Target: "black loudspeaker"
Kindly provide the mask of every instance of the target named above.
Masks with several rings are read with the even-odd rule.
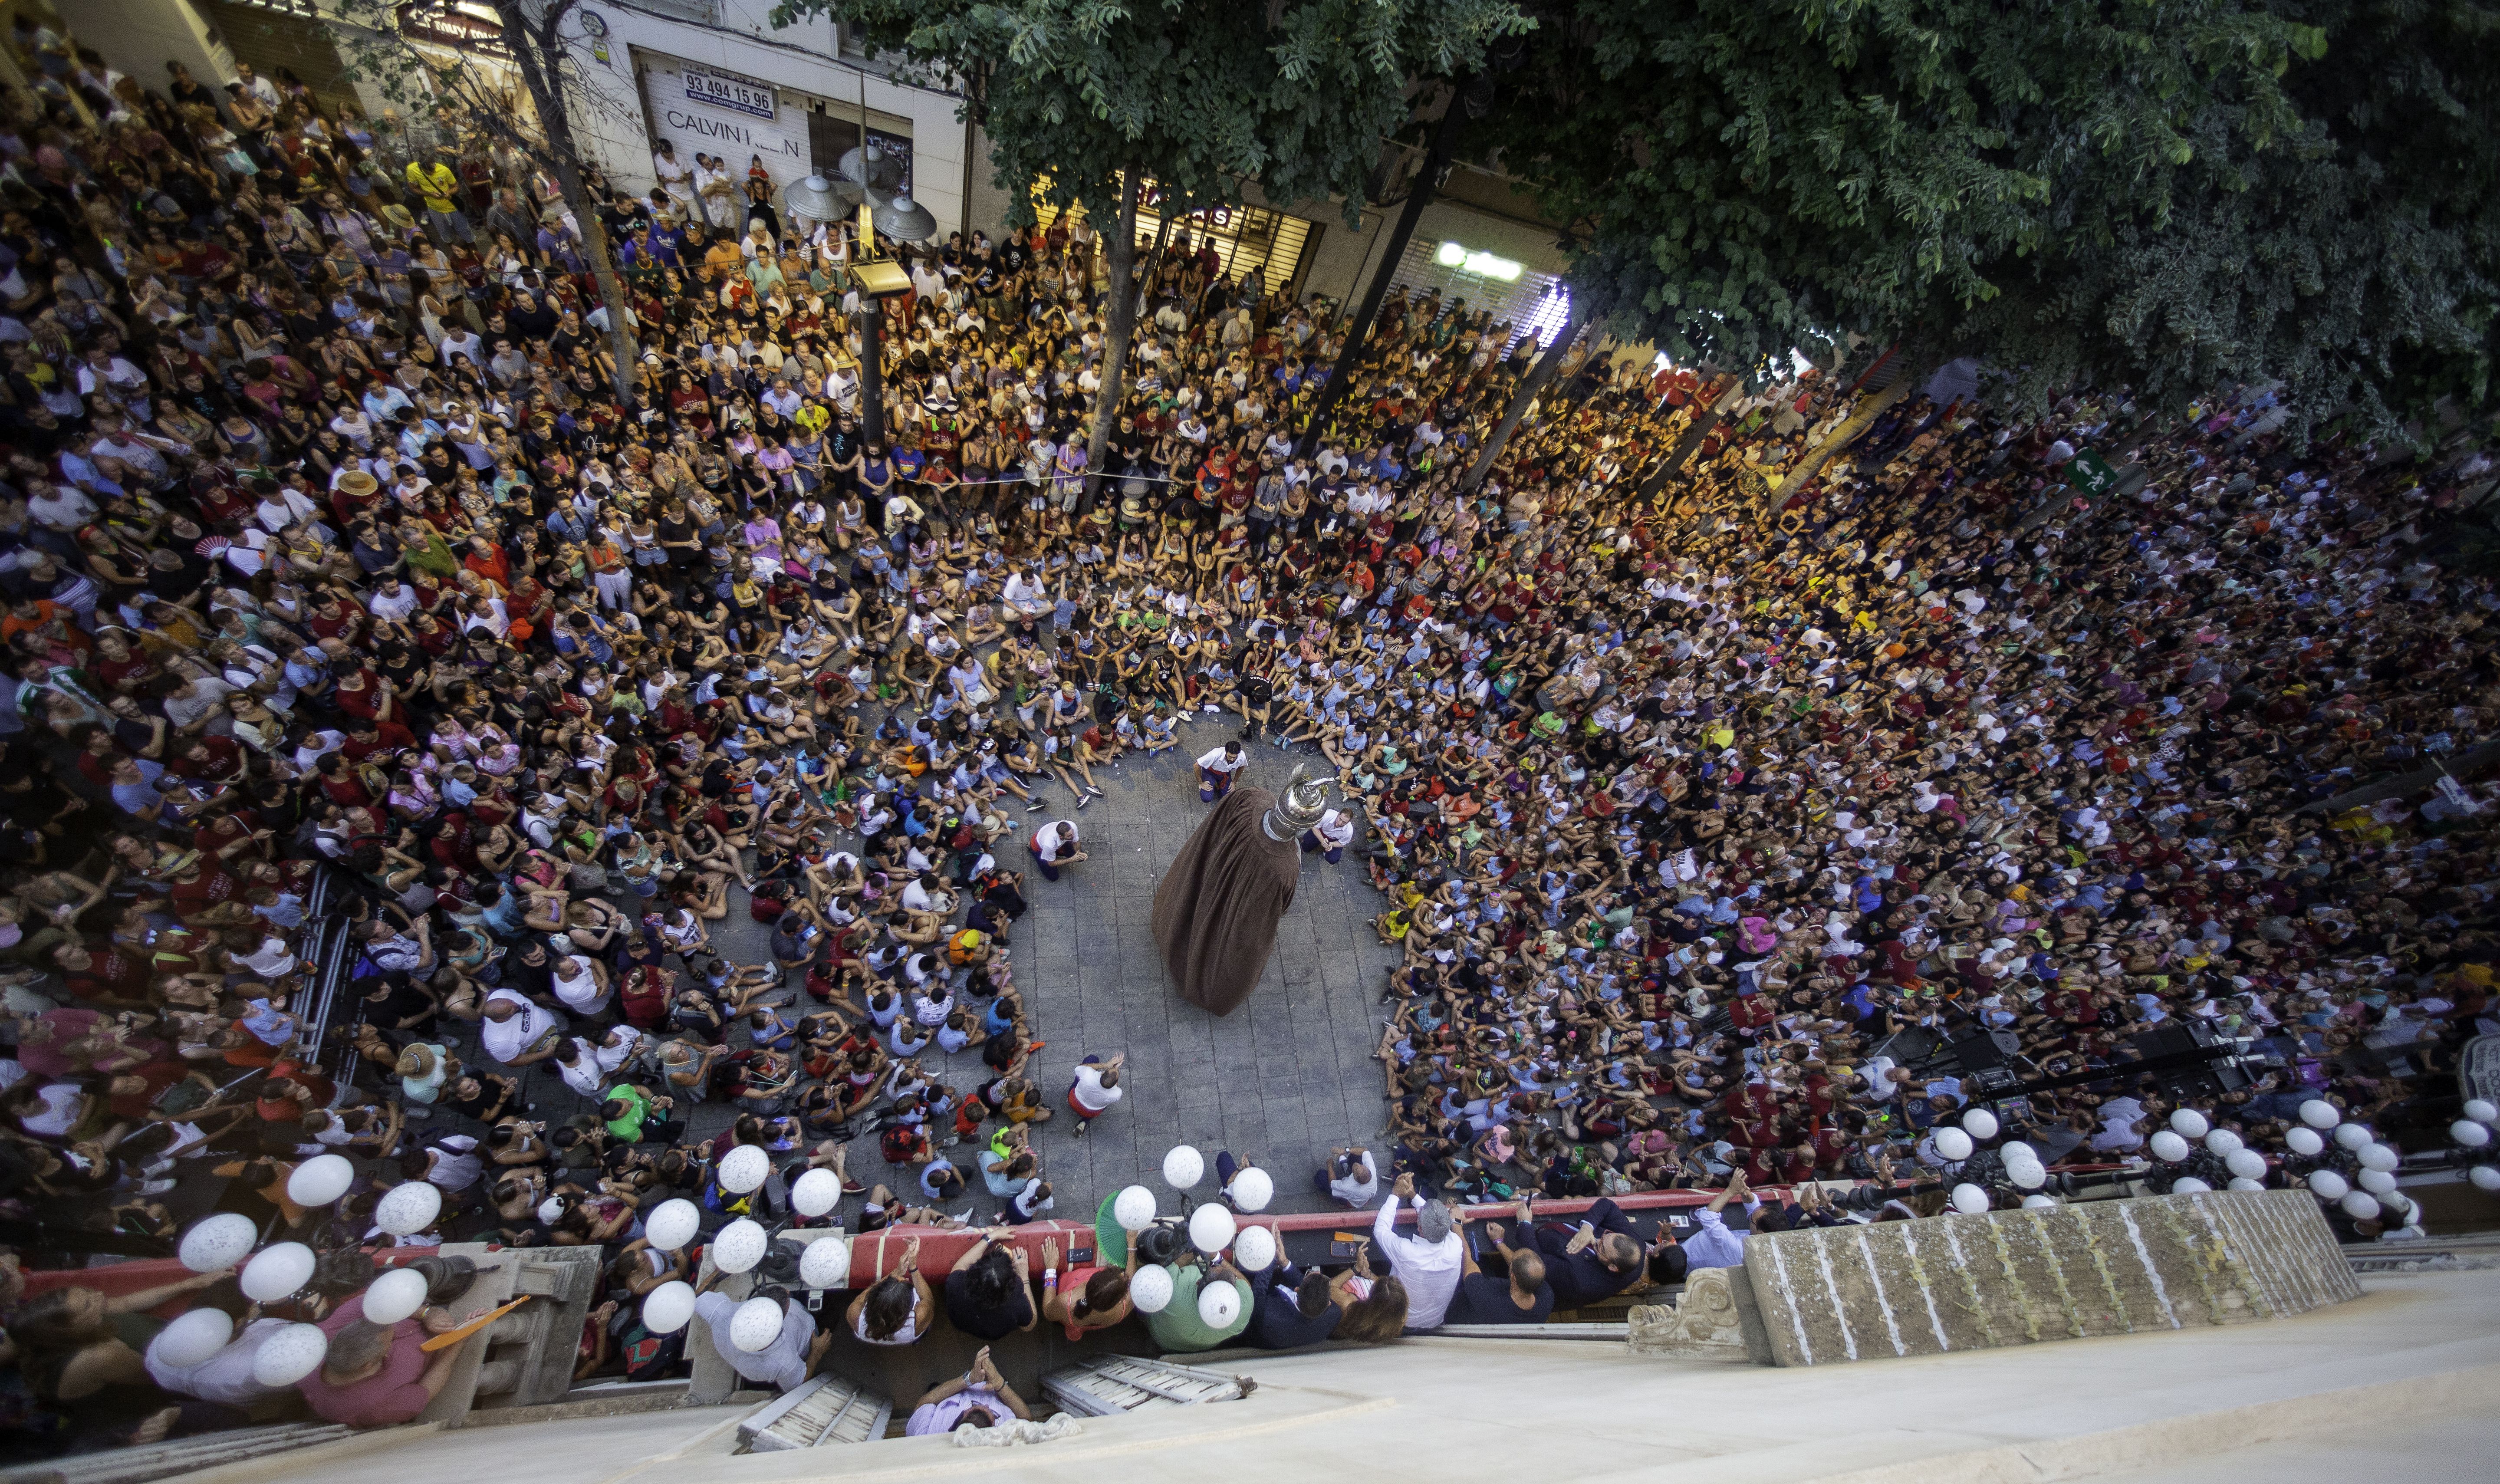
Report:
[[[1954,1064],[1965,1074],[1992,1071],[2006,1066],[2020,1055],[2020,1039],[2011,1031],[1981,1029],[1950,1043],[1946,1052]]]
[[[2160,1085],[2174,1096],[2218,1096],[2247,1088],[2253,1080],[2249,1064],[2265,1065],[2276,1059],[2234,1056],[2239,1044],[2203,1022],[2168,1022],[2129,1038],[2129,1046],[2142,1061],[2165,1063],[2155,1072]]]

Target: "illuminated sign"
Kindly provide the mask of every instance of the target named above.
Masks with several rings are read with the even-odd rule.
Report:
[[[1505,259],[1486,251],[1471,251],[1457,242],[1443,242],[1437,249],[1435,259],[1439,264],[1480,277],[1515,282],[1521,276],[1524,266],[1516,261]]]

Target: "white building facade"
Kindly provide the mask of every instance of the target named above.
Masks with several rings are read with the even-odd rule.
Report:
[[[720,157],[741,180],[752,162],[762,164],[779,191],[817,169],[830,176],[839,155],[859,144],[864,116],[868,141],[905,161],[909,195],[936,217],[939,236],[966,228],[970,128],[957,117],[962,99],[948,90],[897,79],[884,64],[862,55],[832,21],[814,17],[776,31],[770,23],[771,0],[589,0],[569,23],[585,81],[576,110],[581,146],[613,183],[641,194],[656,183],[651,156],[663,139],[690,168],[697,152]]]

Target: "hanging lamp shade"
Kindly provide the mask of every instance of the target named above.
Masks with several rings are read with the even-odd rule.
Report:
[[[906,195],[898,195],[885,200],[871,194],[873,220],[879,232],[894,240],[915,243],[925,241],[937,235],[938,225],[935,216]]]
[[[793,216],[812,221],[829,222],[843,219],[857,207],[865,192],[852,181],[811,171],[810,175],[783,188],[784,199]]]
[[[867,187],[868,191],[880,195],[890,195],[901,189],[904,183],[902,161],[872,142],[843,152],[836,162],[836,170],[845,182]]]

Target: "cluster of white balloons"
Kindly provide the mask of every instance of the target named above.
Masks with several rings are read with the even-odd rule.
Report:
[[[1230,1249],[1236,1268],[1251,1272],[1265,1270],[1275,1263],[1280,1247],[1272,1227],[1241,1224],[1230,1206],[1209,1203],[1193,1209],[1187,1227],[1191,1247],[1210,1256]],[[1160,1265],[1143,1267],[1130,1278],[1130,1303],[1138,1313],[1159,1313],[1169,1305],[1175,1294],[1170,1269]],[[1146,1185],[1130,1185],[1114,1195],[1110,1213],[1123,1232],[1141,1232],[1154,1224],[1158,1213],[1156,1194]],[[1197,1302],[1201,1320],[1221,1329],[1239,1316],[1240,1299],[1232,1283],[1202,1283]],[[1204,1179],[1205,1160],[1195,1146],[1178,1145],[1168,1152],[1162,1163],[1163,1179],[1176,1190],[1188,1191]],[[1245,1211],[1262,1211],[1273,1198],[1272,1177],[1253,1166],[1237,1171],[1225,1194]]]
[[[2492,1148],[2494,1124],[2500,1124],[2500,1105],[2483,1098],[2465,1101],[2462,1110],[2465,1117],[2451,1125],[2450,1136],[2462,1148],[2479,1151]],[[2469,1180],[2476,1188],[2488,1193],[2500,1193],[2500,1166],[2484,1163],[2471,1166],[2467,1171]]]
[[[2303,1125],[2286,1132],[2286,1144],[2295,1153],[2310,1158],[2323,1153],[2329,1137],[2337,1146],[2352,1153],[2359,1169],[2351,1181],[2334,1170],[2317,1170],[2306,1177],[2307,1188],[2320,1201],[2335,1204],[2354,1220],[2371,1220],[2409,1209],[2410,1202],[2395,1194],[2402,1156],[2399,1150],[2379,1141],[2367,1125],[2344,1122],[2340,1109],[2320,1098],[2304,1102],[2297,1111]]]
[[[2247,1147],[2244,1138],[2229,1130],[2213,1127],[2207,1117],[2194,1109],[2181,1108],[2171,1114],[2168,1128],[2156,1132],[2149,1141],[2150,1152],[2158,1160],[2171,1165],[2190,1159],[2195,1141],[2222,1161],[2230,1175],[2226,1188],[2233,1191],[2262,1191],[2269,1167],[2263,1155]],[[2172,1193],[2193,1194],[2212,1191],[2211,1183],[2196,1175],[2182,1175],[2172,1182]]]

